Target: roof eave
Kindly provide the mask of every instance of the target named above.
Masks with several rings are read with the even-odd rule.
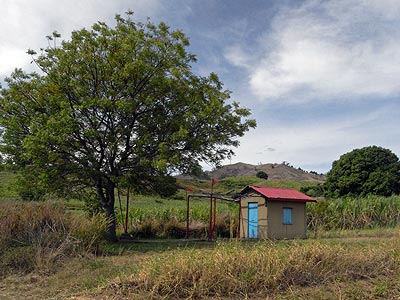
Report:
[[[290,198],[292,199],[282,198],[270,198],[266,197],[267,201],[272,201],[289,202],[305,203],[308,202],[318,202],[314,199],[296,199]]]

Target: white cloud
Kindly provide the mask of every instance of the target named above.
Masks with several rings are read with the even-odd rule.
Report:
[[[130,9],[134,11],[136,16],[142,21],[149,15],[156,15],[161,7],[160,1],[154,0],[127,1],[67,0],[60,0],[56,1],[48,0],[39,0],[35,1],[27,0],[3,0],[1,4],[2,11],[2,15],[0,19],[0,40],[2,45],[0,47],[0,81],[6,76],[15,68],[31,69],[29,65],[31,59],[26,53],[27,49],[31,48],[36,50],[47,45],[45,36],[50,34],[55,30],[62,34],[62,39],[68,39],[72,30],[78,30],[84,27],[88,28],[97,21],[104,21],[111,22],[117,13],[122,14]]]
[[[233,46],[230,46],[225,48],[224,55],[226,59],[234,64],[235,66],[247,68],[251,68],[251,63],[250,59],[247,54],[240,46],[241,45],[237,45]]]
[[[299,8],[289,8],[280,11],[273,21],[272,30],[260,37],[259,46],[265,51],[257,57],[247,54],[245,50],[239,46],[232,46],[226,49],[225,57],[234,65],[247,68],[249,75],[250,90],[261,100],[275,100],[284,98],[290,102],[305,102],[313,98],[329,100],[345,97],[380,96],[400,93],[398,81],[400,77],[400,9],[397,1],[380,1],[343,0],[339,1],[309,1]]]
[[[235,150],[236,154],[231,162],[245,162],[255,164],[260,163],[279,163],[283,161],[287,161],[295,166],[324,173],[329,170],[333,161],[338,159],[341,155],[354,149],[372,145],[377,145],[390,149],[400,155],[400,142],[392,137],[397,135],[397,120],[393,119],[394,114],[391,107],[386,107],[370,113],[339,119],[334,122],[328,119],[316,122],[300,122],[288,125],[274,125],[266,127],[260,126],[252,132],[241,139],[241,146]],[[386,118],[387,122],[381,122]]]

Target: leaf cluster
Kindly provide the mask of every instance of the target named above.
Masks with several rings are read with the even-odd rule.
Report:
[[[376,146],[371,146],[354,150],[341,156],[339,160],[333,162],[332,169],[328,172],[325,186],[325,190],[328,196],[333,197],[348,195],[354,196],[359,195],[363,196],[371,194],[376,195],[387,196],[400,193],[400,163],[398,158],[391,150]]]

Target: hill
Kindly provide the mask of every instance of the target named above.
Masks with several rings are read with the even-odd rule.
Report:
[[[320,174],[312,173],[307,172],[301,169],[297,169],[287,164],[272,164],[272,163],[257,165],[248,164],[240,162],[238,163],[223,166],[213,171],[207,172],[207,174],[210,178],[213,177],[218,180],[230,177],[245,176],[256,176],[257,172],[262,171],[268,174],[268,181],[277,180],[283,180],[306,181],[316,183],[321,183],[325,181],[325,176]]]

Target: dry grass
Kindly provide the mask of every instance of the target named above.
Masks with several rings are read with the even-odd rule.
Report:
[[[399,275],[400,245],[399,232],[397,229],[390,237],[382,238],[375,236],[363,237],[361,241],[356,237],[298,241],[260,242],[220,242],[212,247],[192,248],[165,248],[161,250],[143,252],[140,245],[129,245],[131,250],[122,255],[105,257],[84,257],[70,259],[54,273],[45,275],[36,272],[21,276],[13,275],[0,281],[0,299],[10,300],[18,298],[33,299],[159,299],[321,299],[397,299],[400,295],[400,279]]]
[[[147,250],[143,251],[143,245],[133,244],[119,252],[125,255],[97,257],[91,254],[97,250],[101,232],[98,225],[104,218],[88,220],[82,217],[68,214],[61,208],[45,204],[5,205],[0,211],[0,299],[159,299],[400,299],[400,229],[352,230],[320,233],[319,238],[309,240],[248,242],[244,241],[221,242],[196,246],[162,247],[156,244],[146,244]]]
[[[73,216],[66,213],[63,208],[50,205],[49,203],[33,203],[29,204],[12,204],[2,205],[0,212],[0,262],[0,277],[17,272],[27,273],[35,270],[42,273],[48,274],[56,271],[63,262],[71,257],[83,256],[95,253],[97,249],[99,242],[102,238],[105,227],[105,222],[103,217],[96,216],[91,219],[86,219],[82,216],[77,215]]]
[[[320,286],[330,286],[347,282],[357,282],[361,280],[373,280],[377,278],[393,276],[399,272],[400,245],[398,237],[370,247],[351,247],[339,243],[326,243],[318,240],[307,242],[297,241],[285,243],[260,242],[255,244],[237,243],[219,243],[213,251],[207,251],[195,249],[174,251],[147,259],[139,265],[139,271],[124,279],[120,279],[105,289],[124,299],[144,294],[148,299],[200,299],[207,298],[214,299],[250,297],[269,297],[286,294],[293,289],[302,289]]]

